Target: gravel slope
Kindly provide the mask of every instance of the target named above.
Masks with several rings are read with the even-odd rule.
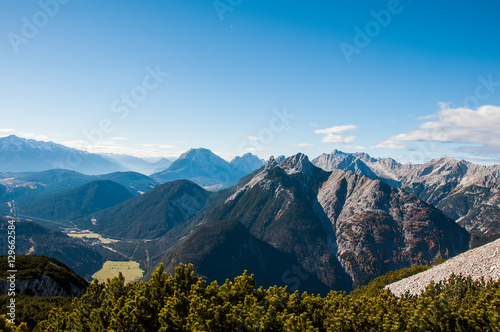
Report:
[[[492,279],[496,280],[500,278],[500,238],[498,240],[477,248],[470,250],[426,271],[417,274],[386,286],[395,296],[399,297],[407,291],[414,295],[418,295],[432,280],[438,282],[449,277],[452,273],[465,275],[469,275],[474,279],[478,279],[485,276],[485,279]]]

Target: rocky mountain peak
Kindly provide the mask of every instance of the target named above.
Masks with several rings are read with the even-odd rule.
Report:
[[[215,155],[213,152],[207,149],[203,148],[191,148],[180,156],[179,159],[187,159],[191,158],[200,157],[208,158]]]
[[[337,156],[338,158],[342,158],[342,159],[346,157],[347,155],[348,154],[344,152],[337,149],[334,149],[331,153],[332,156]]]
[[[257,169],[258,169],[266,164],[264,160],[260,159],[255,155],[251,153],[247,153],[241,156],[236,156],[230,163],[232,166],[237,168],[244,172],[246,174],[248,174],[252,172]]]
[[[296,174],[298,173],[309,174],[314,166],[309,160],[307,156],[303,153],[299,153],[295,155],[287,158],[279,164],[279,167],[283,169],[288,175]]]
[[[271,169],[279,164],[279,162],[274,156],[270,156],[269,161],[268,159],[267,163],[265,167],[265,170]]]

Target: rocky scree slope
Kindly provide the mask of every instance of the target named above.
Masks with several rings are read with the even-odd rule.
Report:
[[[400,297],[408,291],[413,295],[418,295],[432,281],[437,283],[448,278],[453,274],[457,275],[470,276],[474,279],[478,279],[482,278],[496,280],[500,279],[500,239],[482,246],[468,251],[450,259],[443,263],[433,267],[430,269],[386,286],[395,296]]]

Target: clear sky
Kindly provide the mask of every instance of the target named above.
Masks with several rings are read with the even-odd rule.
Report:
[[[337,149],[349,152],[362,151],[377,157],[392,157],[402,162],[421,162],[444,155],[488,164],[500,162],[500,3],[496,1],[350,1],[168,0],[163,1],[93,0],[47,0],[35,1],[1,0],[0,5],[0,137],[11,134],[48,140],[97,152],[127,153],[142,156],[176,156],[192,147],[206,147],[226,158],[252,151],[261,157],[302,152],[312,157]]]

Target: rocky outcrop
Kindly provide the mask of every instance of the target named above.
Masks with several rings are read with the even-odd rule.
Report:
[[[43,274],[38,274],[34,277],[27,280],[15,280],[15,293],[22,296],[25,295],[43,297],[55,297],[59,296],[66,297],[80,297],[85,293],[86,289],[69,282],[63,286],[48,276]],[[0,290],[1,294],[8,294],[10,286],[10,282],[5,280],[0,280]]]
[[[56,259],[46,256],[24,255],[17,255],[13,263],[9,263],[8,256],[0,256],[0,290],[2,294],[7,294],[14,289],[16,294],[23,295],[45,297],[61,296],[66,297],[79,297],[84,294],[89,284],[85,279],[78,275],[66,265]],[[15,266],[15,273],[11,273],[12,264]]]

